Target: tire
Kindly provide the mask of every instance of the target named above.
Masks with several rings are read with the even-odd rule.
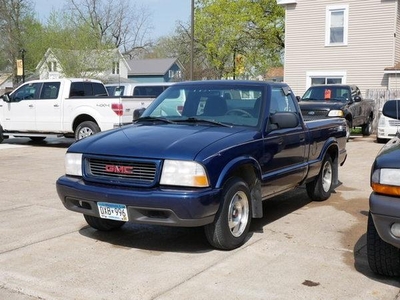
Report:
[[[351,129],[351,125],[350,121],[346,120],[346,141],[349,141],[350,137]]]
[[[226,250],[231,250],[241,246],[244,243],[248,233],[251,221],[251,205],[249,187],[244,181],[238,178],[232,178],[227,181],[222,192],[222,199],[220,208],[214,220],[214,222],[205,226],[205,234],[208,241],[215,248]]]
[[[377,136],[376,141],[376,142],[380,144],[385,143],[388,141],[386,139],[378,138]]]
[[[3,133],[3,129],[1,125],[0,126],[0,143],[2,143],[4,139]]]
[[[307,193],[310,199],[314,201],[323,201],[329,198],[331,194],[334,177],[334,170],[332,160],[330,156],[326,155],[323,161],[321,169],[319,173],[314,180],[306,184]]]
[[[84,213],[84,217],[87,223],[93,228],[102,231],[108,231],[116,229],[122,227],[125,223],[126,222],[113,220],[108,219],[104,219],[97,217],[86,215]]]
[[[75,131],[75,140],[79,140],[85,138],[89,136],[97,133],[100,132],[100,128],[99,127],[95,122],[90,121],[87,121],[80,123],[77,127]]]
[[[392,245],[387,243],[381,239],[376,229],[370,212],[368,217],[367,238],[367,256],[369,265],[372,271],[377,274],[387,276],[400,276],[400,250]]]
[[[370,136],[372,132],[372,122],[371,118],[368,118],[367,123],[365,123],[362,127],[362,132],[363,136]]]

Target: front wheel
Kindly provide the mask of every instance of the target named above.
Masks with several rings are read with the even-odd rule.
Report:
[[[322,201],[327,199],[330,197],[334,178],[334,170],[332,160],[330,156],[326,155],[323,161],[321,169],[317,177],[312,181],[306,184],[307,193],[310,199],[314,201]]]
[[[249,230],[251,219],[251,207],[250,194],[248,186],[244,181],[238,178],[232,178],[226,183],[222,193],[222,199],[220,208],[215,218],[214,222],[205,226],[205,232],[208,242],[215,248],[227,250],[231,250],[241,246],[244,242]]]
[[[95,122],[90,121],[87,121],[80,123],[77,127],[75,131],[75,140],[79,140],[85,138],[89,136],[97,133],[100,132],[100,128],[99,127]]]
[[[346,120],[346,141],[349,141],[351,132],[351,122],[348,120]]]
[[[374,273],[386,276],[400,276],[400,250],[392,245],[387,243],[381,239],[375,227],[371,214],[370,212],[368,217],[367,238],[367,252],[368,262],[371,269]]]
[[[3,133],[3,129],[1,125],[0,126],[0,143],[2,143],[4,139]]]
[[[125,222],[121,221],[112,220],[108,219],[104,219],[84,214],[84,217],[87,223],[93,228],[102,231],[108,231],[113,230],[119,228],[125,224]]]

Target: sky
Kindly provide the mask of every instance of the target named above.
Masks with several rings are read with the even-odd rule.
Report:
[[[152,39],[154,39],[174,33],[177,21],[181,21],[185,23],[190,22],[191,0],[129,0],[138,7],[144,6],[152,15]],[[62,10],[67,2],[66,0],[33,0],[38,17],[45,22],[50,14],[53,10],[57,11]]]

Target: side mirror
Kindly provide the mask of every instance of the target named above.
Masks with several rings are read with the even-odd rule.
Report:
[[[300,96],[296,96],[297,101],[300,102],[301,101],[301,97]]]
[[[275,129],[295,128],[299,125],[299,121],[298,117],[295,113],[287,112],[278,112],[270,115],[270,129],[274,130]]]
[[[362,100],[360,96],[355,96],[354,99],[355,102],[360,102]]]
[[[135,109],[133,115],[133,121],[134,121],[141,117],[142,113],[143,114],[145,110],[145,108],[141,108],[139,109]]]
[[[382,110],[382,114],[387,117],[400,120],[400,100],[388,100],[384,105]]]
[[[10,94],[4,94],[2,97],[3,101],[8,103],[11,102],[9,95]]]

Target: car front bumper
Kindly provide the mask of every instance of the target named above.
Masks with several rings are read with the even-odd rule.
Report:
[[[383,127],[378,126],[377,133],[377,138],[382,139],[391,139],[396,136],[397,131],[397,127],[389,126],[381,126]]]
[[[217,213],[219,206],[221,190],[208,188],[202,189],[154,188],[150,189],[146,188],[129,189],[103,185],[87,184],[80,178],[76,178],[67,176],[61,176],[56,183],[57,192],[64,206],[69,210],[96,217],[100,217],[97,202],[103,202],[126,205],[128,215],[128,222],[150,224],[173,226],[190,227],[202,226],[213,222],[216,213]]]
[[[393,235],[392,228],[393,224],[400,224],[400,198],[396,197],[383,195],[372,192],[369,199],[370,211],[377,231],[381,239],[386,242],[400,249],[400,236]]]

